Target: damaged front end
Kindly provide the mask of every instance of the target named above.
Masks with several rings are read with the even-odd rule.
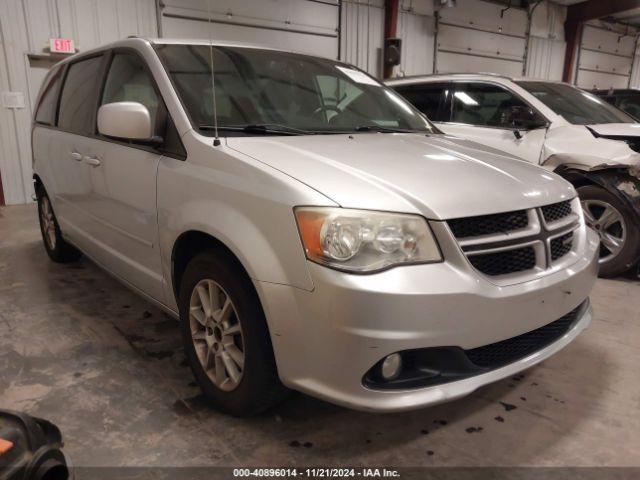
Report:
[[[615,195],[636,215],[636,219],[640,222],[640,177],[629,175],[629,168],[614,168],[590,170],[582,170],[559,167],[556,172],[574,184],[591,183],[598,185]]]
[[[640,178],[640,124],[611,124],[586,126],[570,125],[552,129],[548,133],[542,153],[542,165],[566,177],[567,172],[573,172],[610,191],[622,191],[626,199],[635,204],[638,192],[637,185]]]
[[[567,125],[549,130],[542,153],[542,165],[560,175],[573,184],[580,196],[587,224],[599,234],[601,240],[600,269],[602,276],[609,277],[624,273],[640,261],[640,124],[608,124],[591,126]]]

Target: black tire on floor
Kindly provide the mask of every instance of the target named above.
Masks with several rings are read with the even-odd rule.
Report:
[[[233,257],[227,252],[221,249],[213,249],[196,255],[187,266],[181,282],[179,296],[179,306],[181,329],[187,360],[195,377],[203,392],[220,411],[236,416],[250,416],[266,410],[278,403],[286,396],[287,390],[279,380],[271,341],[265,316],[257,294],[249,277]],[[192,294],[197,296],[196,288],[204,280],[211,280],[219,285],[232,302],[236,312],[234,323],[239,323],[242,335],[241,348],[244,353],[244,364],[242,368],[242,375],[236,387],[230,391],[225,391],[216,385],[199,360],[191,330],[201,328],[197,323],[191,324],[190,310]],[[201,353],[207,348],[201,342],[198,347]]]
[[[599,275],[602,277],[614,277],[625,273],[629,270],[637,263],[640,250],[640,226],[637,221],[636,217],[624,203],[614,195],[602,187],[593,185],[589,185],[577,188],[580,199],[583,202],[590,200],[594,200],[610,205],[620,213],[625,223],[626,229],[626,239],[622,248],[618,254],[610,260],[600,264],[600,271]]]
[[[51,260],[58,263],[68,263],[77,261],[83,254],[76,248],[64,240],[61,233],[59,225],[49,198],[44,188],[40,186],[37,190],[38,213],[40,228],[45,249]]]

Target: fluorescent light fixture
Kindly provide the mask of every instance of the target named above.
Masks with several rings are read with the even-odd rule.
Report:
[[[459,99],[461,101],[466,105],[471,106],[478,106],[479,104],[465,92],[455,92],[455,97]]]

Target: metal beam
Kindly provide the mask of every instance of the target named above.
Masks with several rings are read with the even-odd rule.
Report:
[[[565,22],[565,35],[566,45],[562,80],[565,82],[571,82],[571,78],[574,67],[574,62],[576,61],[577,53],[582,35],[583,23],[581,22],[571,22],[573,23]]]
[[[568,6],[567,12],[567,23],[576,22],[584,22],[604,17],[625,11],[640,7],[640,0],[588,0],[588,1]]]
[[[567,10],[567,18],[565,24],[565,35],[566,45],[563,75],[563,81],[570,82],[575,60],[582,34],[583,27],[585,22],[609,16],[618,13],[640,7],[640,0],[590,0],[569,6]]]
[[[395,38],[397,34],[397,29],[399,6],[399,0],[385,0],[384,11],[384,39],[391,38]],[[393,72],[393,67],[391,66],[384,65],[384,78],[386,79],[391,77]]]

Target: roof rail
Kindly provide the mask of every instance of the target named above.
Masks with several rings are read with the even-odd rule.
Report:
[[[426,77],[449,76],[490,76],[507,79],[512,81],[515,79],[506,75],[490,72],[438,72],[440,73],[426,74],[419,74],[400,77],[396,77],[388,80],[398,80],[416,78]]]

